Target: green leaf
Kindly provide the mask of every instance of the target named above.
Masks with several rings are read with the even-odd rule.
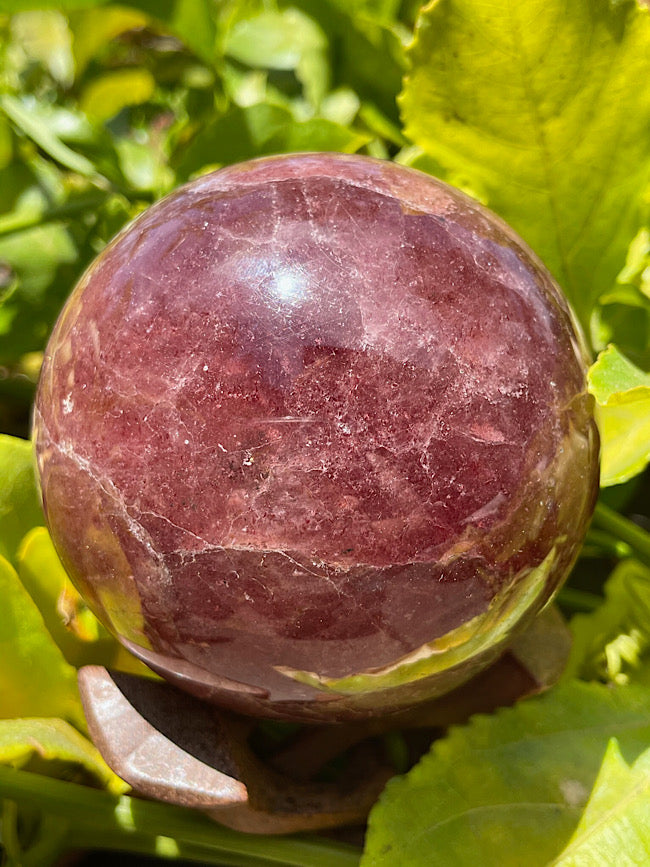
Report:
[[[81,93],[79,104],[82,110],[92,119],[102,121],[112,118],[127,106],[140,104],[148,101],[152,96],[155,90],[155,81],[152,75],[147,69],[139,68],[130,68],[107,72],[89,82]]]
[[[601,487],[623,483],[641,472],[650,460],[650,376],[637,368],[617,350],[615,346],[610,346],[600,354],[588,372],[588,385],[597,402],[597,417],[601,440]]]
[[[615,346],[609,346],[599,357],[589,371],[589,389],[599,404],[606,405],[613,395],[640,387],[650,387],[650,376],[637,368],[617,350]]]
[[[411,68],[400,99],[408,137],[442,164],[467,176],[472,187],[485,194],[491,207],[518,231],[547,264],[565,290],[586,327],[593,300],[612,285],[624,261],[627,247],[639,224],[638,204],[649,174],[650,88],[638,85],[650,76],[650,14],[635,2],[608,2],[604,0],[528,0],[516,3],[485,3],[481,0],[440,0],[428,4],[421,14],[410,54]]]
[[[324,119],[316,118],[306,121],[296,121],[287,109],[266,102],[244,108],[235,108],[201,129],[184,154],[178,172],[181,177],[186,177],[203,169],[269,154],[300,151],[332,151],[355,152],[368,141],[368,136]]]
[[[294,7],[280,11],[266,11],[252,17],[240,20],[227,35],[224,48],[227,55],[248,66],[273,70],[293,70],[304,87],[307,99],[314,107],[318,107],[328,88],[329,68],[325,53],[328,46],[325,34],[314,20]]]
[[[612,342],[642,368],[650,367],[650,231],[644,226],[633,239],[629,246],[624,267],[618,275],[616,284],[602,294],[593,312],[590,325],[592,344],[596,350],[603,350]]]
[[[621,286],[603,295],[593,310],[591,322],[591,339],[593,348],[598,351],[602,351],[610,344],[615,344],[625,355],[643,368],[650,367],[650,299],[646,298],[640,290],[631,286]]]
[[[78,13],[71,18],[70,24],[73,37],[73,52],[75,60],[77,77],[80,77],[90,62],[104,47],[121,34],[131,29],[145,26],[148,20],[147,15],[137,10],[112,5],[104,8]]]
[[[116,642],[106,631],[83,601],[80,595],[71,582],[57,555],[46,527],[35,527],[23,540],[18,553],[18,573],[22,583],[39,609],[47,629],[69,663],[78,667],[85,664],[111,665],[117,650]]]
[[[27,770],[36,770],[47,773],[44,763],[56,763],[56,770],[61,773],[61,764],[77,766],[84,772],[84,776],[115,794],[123,794],[130,787],[112,772],[92,743],[64,720],[56,718],[27,718],[25,719],[0,720],[0,763]]]
[[[68,664],[47,630],[37,607],[21,583],[16,572],[7,560],[0,557],[0,659],[2,663],[0,667],[0,718],[43,716],[61,717],[84,729],[85,723],[76,681],[76,670]]]
[[[597,864],[650,864],[650,749],[643,753],[630,768],[622,756],[617,740],[613,738],[608,745],[601,769],[584,813],[572,839],[558,858],[551,863],[557,867],[586,867]]]
[[[158,198],[172,188],[174,184],[174,174],[167,164],[160,150],[151,146],[150,142],[141,142],[128,138],[123,138],[116,141],[115,145],[122,173],[132,188],[139,191],[150,191]]]
[[[0,98],[0,107],[17,128],[48,154],[52,159],[74,172],[90,179],[101,187],[107,183],[98,172],[92,162],[66,145],[47,127],[39,123],[31,114],[28,106],[24,104],[17,98],[8,94],[2,94]]]
[[[31,528],[43,523],[43,515],[36,486],[32,444],[26,440],[0,434],[0,556],[10,561],[14,560],[20,541]]]
[[[106,0],[0,0],[0,13],[13,13],[31,10],[37,10],[54,9],[63,11],[94,7],[106,2]]]
[[[73,284],[78,257],[78,251],[69,230],[60,222],[53,222],[9,234],[0,238],[0,261],[9,265],[18,282],[10,297],[0,306],[0,364],[16,362],[24,353],[41,349],[63,301]]]
[[[175,34],[201,59],[211,64],[215,57],[216,29],[216,5],[210,0],[122,0],[119,5],[143,11],[153,19],[158,21]]]
[[[36,180],[32,167],[14,160],[5,167],[0,169],[0,214],[5,214],[15,210],[28,191],[34,189]],[[2,123],[9,129],[9,122],[0,115]],[[0,216],[0,224],[4,217]]]
[[[619,284],[631,284],[639,282],[644,293],[650,296],[650,230],[644,226],[637,234],[629,246],[625,266],[619,274],[617,279]]]
[[[20,581],[40,612],[45,628],[67,661],[77,668],[88,664],[102,665],[148,677],[155,677],[151,671],[119,644],[96,618],[72,583],[57,554],[48,531],[44,526],[36,526],[27,533],[20,544],[15,560]],[[41,522],[43,516],[39,509]]]
[[[365,101],[373,103],[392,121],[397,121],[396,97],[400,89],[405,65],[404,46],[407,36],[406,32],[387,22],[378,16],[357,9],[346,0],[288,0],[288,4],[302,11],[319,24],[327,36],[336,61],[331,68],[335,79],[334,86],[348,85]]]
[[[0,170],[6,168],[11,162],[13,154],[13,141],[10,127],[6,119],[0,117]]]
[[[650,689],[636,686],[610,687],[573,681],[542,696],[489,716],[477,716],[466,726],[452,729],[407,776],[391,780],[370,816],[363,867],[391,867],[404,864],[410,867],[428,867],[477,864],[483,867],[543,867],[563,849],[575,828],[592,787],[609,739],[617,735],[627,756],[634,758],[650,743]]]
[[[63,107],[49,104],[42,100],[29,100],[29,112],[35,122],[46,127],[59,138],[63,141],[85,145],[92,144],[97,138],[97,131],[82,112],[76,107],[69,106]],[[61,182],[58,187],[64,188]]]
[[[370,140],[367,134],[350,129],[328,120],[321,118],[313,118],[306,121],[289,123],[284,127],[276,131],[265,144],[265,150],[269,153],[312,151],[331,151],[347,153],[355,153]]]
[[[267,11],[250,18],[239,20],[228,34],[225,45],[226,54],[247,65],[254,67],[282,70],[292,70],[297,68],[305,55],[310,52],[324,50],[327,44],[323,31],[312,19],[293,7],[282,11]]]
[[[53,222],[46,225],[38,226],[0,238],[0,259],[7,261],[18,275],[20,292],[32,300],[36,300],[48,286],[58,266],[77,262],[77,250],[70,233],[61,222]]]
[[[637,561],[629,559],[619,564],[604,586],[605,602],[595,611],[588,614],[578,614],[570,621],[574,641],[564,677],[568,678],[577,676],[586,679],[604,679],[614,682],[623,683],[635,678],[644,653],[650,648],[650,569]]]
[[[12,19],[11,28],[13,42],[18,43],[28,60],[40,64],[63,88],[68,88],[72,85],[74,77],[74,65],[71,47],[71,35],[66,17],[56,10],[47,11],[41,10],[37,12],[19,14]]]

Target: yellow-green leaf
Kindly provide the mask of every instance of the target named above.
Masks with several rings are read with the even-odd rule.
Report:
[[[123,0],[121,5],[142,10],[177,36],[203,61],[210,63],[214,60],[215,51],[217,4],[212,0]]]
[[[226,53],[242,63],[255,67],[284,70],[296,69],[305,53],[323,51],[327,44],[323,31],[311,18],[293,7],[280,11],[264,11],[255,16],[239,21],[228,34],[225,47]]]
[[[600,354],[588,374],[589,389],[596,399],[598,412],[597,416],[601,439],[601,486],[607,486],[622,483],[641,472],[650,460],[650,376],[637,368],[612,345]]]
[[[645,751],[630,767],[621,754],[617,738],[612,738],[609,742],[602,766],[584,813],[573,836],[562,853],[548,867],[589,867],[593,865],[640,865],[650,863],[650,750]]]
[[[105,184],[105,179],[99,175],[94,165],[84,156],[71,149],[65,144],[50,130],[40,124],[31,114],[28,107],[17,98],[9,94],[2,94],[0,98],[0,107],[16,127],[49,155],[54,160],[72,171],[89,178],[100,186]]]
[[[24,12],[13,17],[11,24],[13,40],[21,46],[22,50],[29,59],[38,63],[47,69],[54,79],[67,89],[71,86],[74,76],[74,67],[71,44],[71,36],[67,19],[59,10],[41,10]]]
[[[452,728],[447,736],[435,741],[431,751],[405,776],[392,778],[371,812],[362,867],[443,867],[473,865],[484,867],[544,867],[563,850],[577,826],[599,770],[608,741],[616,735],[626,755],[634,757],[646,750],[650,735],[650,688],[633,685],[614,687],[574,681],[492,715],[477,715],[467,725]],[[588,865],[621,863],[619,861],[587,861]]]
[[[13,154],[13,144],[10,127],[9,126],[5,119],[0,117],[0,169],[5,168],[11,161]]]
[[[133,68],[108,72],[90,82],[84,89],[80,98],[80,106],[90,118],[102,121],[109,119],[119,113],[124,107],[143,103],[150,99],[155,89],[155,80],[149,71],[143,68]]]
[[[37,606],[49,632],[69,663],[78,667],[84,664],[110,664],[117,651],[116,642],[101,625],[72,584],[58,557],[46,527],[36,527],[26,535],[20,546],[17,557],[19,578]]]
[[[76,681],[76,671],[65,659],[46,628],[42,617],[35,604],[21,583],[15,570],[5,558],[0,557],[0,681],[0,718],[34,716],[63,717],[82,729],[85,723]]]
[[[118,6],[108,6],[103,8],[80,12],[75,15],[71,16],[71,29],[73,36],[73,51],[77,75],[81,75],[95,55],[112,40],[121,34],[133,28],[146,26],[148,18],[143,12]]]
[[[11,561],[14,559],[20,541],[30,528],[44,522],[36,485],[31,441],[0,434],[0,555]]]
[[[642,679],[649,660],[650,640],[650,569],[638,561],[628,558],[617,565],[604,586],[605,601],[593,612],[576,614],[571,621],[573,640],[571,652],[564,675],[565,679],[580,677],[586,680],[599,679],[620,683]]]
[[[89,740],[82,735],[68,723],[58,718],[22,718],[20,719],[0,720],[0,763],[15,767],[41,771],[47,773],[44,763],[56,763],[59,773],[62,764],[78,767],[84,775],[115,794],[122,794],[130,788],[106,764],[99,752]]]

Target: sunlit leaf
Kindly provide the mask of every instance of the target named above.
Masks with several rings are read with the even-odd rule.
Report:
[[[629,246],[625,265],[618,277],[618,283],[623,284],[630,284],[639,281],[642,289],[646,294],[650,294],[650,230],[644,226],[637,234]]]
[[[347,87],[342,87],[329,93],[321,102],[321,114],[327,119],[346,126],[352,123],[359,111],[360,105],[360,101],[356,93]]]
[[[213,63],[215,55],[217,5],[210,0],[123,0],[119,5],[140,10],[159,22],[182,39],[187,46],[200,58],[208,63]]]
[[[106,7],[78,13],[71,18],[71,28],[73,35],[73,50],[77,76],[81,76],[88,64],[104,47],[121,34],[134,28],[146,26],[148,19],[147,15],[140,11],[111,5]]]
[[[97,128],[90,122],[85,114],[76,107],[68,106],[64,107],[53,105],[43,100],[29,99],[29,112],[35,122],[47,128],[62,141],[78,144],[88,144],[97,138]]]
[[[490,205],[523,236],[556,275],[586,325],[594,299],[612,285],[624,261],[627,247],[638,227],[638,203],[650,172],[647,156],[650,119],[650,88],[638,85],[650,77],[650,13],[635,2],[605,2],[601,0],[528,0],[516,3],[485,3],[481,0],[434,0],[423,9],[410,55],[412,67],[400,99],[409,138],[444,165],[467,174],[476,190],[486,193]]]
[[[646,750],[631,766],[627,764],[620,751],[617,739],[613,738],[609,743],[600,771],[584,813],[573,836],[565,849],[549,867],[587,867],[598,864],[622,864],[637,865],[650,863],[650,750]]]
[[[8,94],[0,95],[0,107],[14,124],[48,154],[54,160],[69,169],[93,180],[100,184],[104,182],[92,162],[66,145],[48,128],[40,124],[31,114],[28,107],[22,104],[20,100]]]
[[[596,399],[598,407],[598,421],[601,438],[601,486],[607,486],[622,483],[642,471],[650,460],[650,376],[637,368],[614,347],[610,346],[600,354],[588,374],[589,389]]]
[[[32,445],[30,441],[0,434],[0,555],[10,561],[14,560],[21,539],[33,527],[43,523],[43,515],[36,487]]]
[[[107,0],[0,0],[0,12],[5,13],[11,13],[20,12],[28,10],[39,10],[52,9],[68,11],[83,8],[88,8],[100,5]]]
[[[158,197],[171,189],[174,182],[174,174],[165,161],[161,153],[148,142],[135,141],[130,138],[122,138],[116,142],[116,151],[119,157],[121,170],[133,189],[140,191],[151,191]]]
[[[327,48],[327,41],[324,33],[313,19],[294,8],[267,12],[239,21],[228,34],[225,45],[226,54],[249,66],[274,70],[293,70],[305,89],[307,97],[312,104],[318,106],[327,89],[329,70],[324,53]]]
[[[155,80],[148,70],[140,68],[131,68],[107,72],[89,82],[81,94],[79,104],[89,117],[101,121],[109,119],[127,106],[141,104],[150,99],[155,89]]]
[[[601,351],[610,343],[614,343],[637,364],[644,368],[650,367],[650,231],[644,226],[632,240],[629,246],[625,263],[614,284],[601,295],[593,311],[590,324],[592,344],[596,350]]]
[[[53,10],[49,11],[40,10],[15,15],[10,24],[14,41],[20,45],[22,50],[29,59],[40,63],[46,68],[52,77],[65,87],[70,87],[74,77],[74,67],[71,44],[71,35],[66,17],[58,11]]]
[[[291,9],[264,12],[251,18],[239,21],[228,35],[225,47],[227,54],[244,64],[272,69],[287,70],[295,69],[305,53],[312,51],[321,51],[327,46],[323,31],[307,16],[295,9]]]
[[[0,317],[0,364],[10,360],[18,360],[24,353],[42,348],[50,328],[58,312],[63,299],[72,286],[67,281],[54,292],[53,286],[60,269],[76,264],[78,257],[77,248],[68,230],[59,221],[15,232],[0,238],[0,260],[9,266],[17,281],[15,291],[0,309],[0,313],[8,313],[8,323],[4,326]],[[11,340],[2,336],[10,330]]]
[[[47,763],[56,763],[56,770],[61,771],[61,765],[77,766],[87,778],[116,794],[120,794],[128,790],[129,786],[113,773],[92,743],[69,724],[58,718],[21,718],[23,719],[0,720],[0,763],[17,767],[47,772]]]
[[[353,153],[357,151],[367,143],[369,139],[368,134],[351,130],[333,122],[322,118],[313,118],[307,121],[291,123],[285,128],[276,132],[268,141],[266,147],[269,153],[311,151],[333,151],[347,153]]]
[[[650,689],[636,686],[609,687],[575,681],[490,716],[475,717],[467,726],[456,728],[446,737],[435,742],[431,752],[404,777],[391,779],[370,817],[363,867],[429,867],[476,864],[482,867],[544,867],[562,850],[574,831],[595,780],[609,739],[617,735],[627,758],[634,759],[650,743]]]
[[[18,573],[22,583],[37,606],[49,632],[69,663],[78,666],[85,664],[111,664],[117,649],[116,642],[108,634],[85,604],[72,584],[57,555],[48,532],[44,527],[35,527],[23,540],[17,556]]]
[[[604,590],[605,600],[595,612],[575,615],[570,623],[574,641],[565,673],[566,678],[577,676],[586,679],[601,679],[622,683],[637,679],[640,662],[650,647],[650,569],[635,560],[628,559],[620,563],[606,582]]]
[[[0,557],[0,659],[0,718],[43,716],[62,717],[82,729],[85,725],[76,680],[76,670],[68,664],[47,630],[38,608],[22,585],[16,572],[7,560]]]
[[[345,85],[351,87],[363,100],[375,104],[391,121],[397,121],[396,97],[399,92],[405,67],[404,46],[408,35],[377,15],[362,13],[346,0],[293,0],[290,5],[301,10],[318,23],[327,36],[331,47],[335,50],[335,62],[332,67],[335,86]]]

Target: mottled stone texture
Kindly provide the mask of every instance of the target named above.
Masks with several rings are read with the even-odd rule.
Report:
[[[304,155],[266,159],[228,168],[187,185],[146,211],[109,246],[86,274],[62,313],[48,346],[35,413],[35,435],[45,509],[54,540],[66,567],[99,616],[150,666],[199,695],[246,712],[311,719],[335,719],[390,710],[449,689],[495,657],[511,634],[538,611],[568,573],[585,530],[597,489],[597,436],[585,387],[583,354],[567,306],[548,274],[509,229],[480,206],[425,175],[360,156]]]

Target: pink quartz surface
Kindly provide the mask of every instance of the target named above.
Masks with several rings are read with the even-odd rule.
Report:
[[[176,191],[141,215],[96,260],[67,303],[49,342],[38,394],[34,430],[45,510],[56,546],[67,569],[98,615],[130,649],[170,679],[202,697],[245,712],[318,720],[386,712],[450,689],[498,654],[504,639],[459,665],[397,685],[349,694],[303,682],[287,671],[303,671],[325,680],[383,671],[507,601],[518,581],[545,561],[552,564],[541,589],[520,614],[523,626],[563,581],[577,554],[597,492],[597,435],[585,386],[584,353],[561,293],[535,257],[500,220],[459,193],[420,173],[368,158],[318,154],[264,159],[215,172]]]

